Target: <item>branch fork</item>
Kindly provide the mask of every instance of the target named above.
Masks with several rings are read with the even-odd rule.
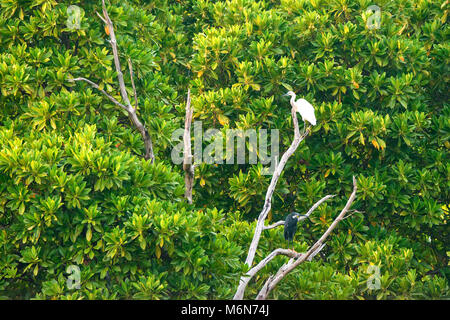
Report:
[[[131,105],[125,85],[120,63],[117,45],[113,24],[108,14],[104,0],[102,2],[103,17],[97,11],[96,13],[105,24],[109,31],[110,39],[108,42],[110,43],[113,51],[114,62],[122,99],[124,103],[123,104],[105,91],[99,88],[97,84],[88,79],[81,77],[69,79],[69,82],[83,81],[89,84],[94,88],[98,90],[102,93],[112,102],[127,112],[132,122],[141,135],[143,139],[145,147],[145,151],[144,158],[152,163],[154,162],[154,156],[152,140],[148,131],[144,124],[139,119],[136,113],[138,103],[135,85],[134,82],[134,75],[132,67],[131,60],[128,60],[128,65],[134,94],[135,104],[135,108]]]
[[[252,241],[250,245],[245,263],[247,264],[250,269],[247,273],[240,278],[239,284],[233,299],[236,300],[242,300],[247,286],[250,280],[265,266],[274,258],[279,255],[283,255],[290,257],[289,261],[282,266],[275,275],[270,275],[261,289],[256,298],[260,300],[266,299],[275,286],[290,272],[300,264],[306,261],[311,261],[326,245],[325,241],[331,232],[344,217],[353,202],[355,198],[357,189],[355,177],[353,177],[353,191],[344,208],[327,230],[315,244],[305,253],[298,253],[292,250],[279,248],[274,250],[256,265],[252,267],[259,241],[263,230],[275,228],[279,226],[284,225],[284,221],[279,221],[271,225],[266,226],[265,221],[271,208],[272,195],[282,172],[288,160],[293,154],[301,143],[310,132],[310,125],[300,134],[296,110],[292,107],[291,112],[294,128],[294,139],[285,153],[284,153],[273,174],[271,182],[267,190],[263,208],[258,218]],[[309,217],[315,209],[328,199],[335,197],[335,195],[327,195],[314,204],[308,211],[305,216]]]

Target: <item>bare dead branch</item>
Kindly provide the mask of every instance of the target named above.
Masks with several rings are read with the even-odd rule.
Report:
[[[136,89],[134,81],[134,74],[131,60],[129,57],[128,62],[128,64],[130,75],[134,96],[135,104],[135,111],[138,107],[138,102]]]
[[[291,110],[291,115],[293,120],[294,128],[294,139],[288,149],[283,155],[274,172],[269,186],[267,191],[263,208],[258,218],[257,223],[252,241],[250,245],[247,257],[245,262],[250,268],[253,263],[254,258],[261,234],[263,230],[266,217],[271,208],[272,196],[280,176],[284,168],[287,161],[292,155],[298,147],[300,143],[309,134],[310,128],[309,126],[302,135],[300,134],[296,112],[296,111],[293,107]]]
[[[287,254],[281,249],[277,249],[270,254],[264,259],[256,266],[251,269],[246,275],[241,278],[238,288],[234,297],[235,300],[243,299],[245,292],[247,286],[249,282],[254,275],[250,272],[253,270],[256,270],[255,273],[259,271],[263,267],[257,268],[262,262],[264,267],[265,265],[272,260],[272,256],[275,252],[277,254],[281,254],[292,257],[290,258],[298,257],[299,254],[296,253],[296,256],[291,255]],[[334,197],[336,195],[327,195],[315,203],[308,211],[305,215],[304,219],[310,216],[313,211],[324,202],[329,199]],[[284,225],[284,221],[280,221],[268,226],[264,226],[263,230],[271,229],[279,226]],[[323,247],[316,251],[314,255],[318,253]],[[286,251],[293,252],[292,250],[288,250]]]
[[[305,215],[307,217],[309,217],[314,210],[318,207],[324,202],[329,199],[335,197],[335,195],[327,195],[315,203],[308,211]]]
[[[241,278],[239,287],[235,295],[234,300],[238,299],[240,300],[243,298],[244,292],[248,284],[253,277],[272,260],[279,255],[284,255],[293,258],[300,257],[302,254],[289,249],[278,248],[273,251],[262,260],[255,266],[246,273],[245,277]]]
[[[323,244],[314,251],[307,259],[307,261],[312,261],[312,260],[326,245],[326,243]]]
[[[113,23],[108,14],[104,0],[102,0],[102,7],[104,20],[106,21],[106,25],[108,29],[110,37],[110,42],[113,52],[114,62],[118,79],[120,89],[122,98],[126,105],[130,105],[130,103],[126,89],[120,62],[119,55],[115,33]]]
[[[272,196],[280,176],[288,160],[296,150],[301,142],[306,138],[310,131],[310,127],[308,127],[301,135],[299,129],[296,109],[291,107],[291,113],[294,129],[294,138],[290,146],[281,158],[280,162],[277,164],[270,183],[266,193],[264,205],[262,210],[258,218],[255,229],[252,241],[250,245],[245,263],[250,267],[252,266],[253,262],[262,232],[264,229],[264,224],[271,207]],[[249,281],[247,275],[245,275],[240,278],[240,283],[233,299],[238,300],[242,299],[245,291],[246,285]]]
[[[353,191],[348,200],[345,206],[340,213],[329,227],[320,238],[306,253],[295,259],[291,258],[288,263],[284,264],[278,271],[275,275],[269,277],[266,281],[263,287],[258,294],[257,299],[262,300],[266,299],[270,293],[281,280],[296,267],[305,261],[313,259],[310,257],[316,255],[323,247],[327,238],[337,225],[344,217],[356,197],[357,187],[356,180],[353,176]]]
[[[113,23],[108,14],[104,0],[102,0],[102,4],[103,18],[97,11],[96,13],[105,24],[110,36],[110,42],[113,52],[114,62],[122,99],[125,103],[123,104],[119,102],[105,91],[100,89],[98,85],[91,81],[85,78],[77,78],[68,81],[85,81],[95,88],[99,90],[115,104],[127,111],[133,124],[138,130],[143,138],[145,149],[145,153],[144,158],[152,163],[154,162],[153,144],[150,136],[144,124],[139,119],[136,113],[136,109],[132,107],[127,92],[121,68],[119,56]],[[137,109],[137,97],[135,88],[131,64],[129,61],[130,71]]]
[[[185,196],[189,204],[192,204],[192,195],[194,179],[194,169],[192,152],[191,147],[191,126],[193,114],[193,110],[191,107],[190,89],[188,89],[187,99],[186,106],[185,125],[184,138],[183,136],[184,144],[184,153],[183,168],[185,172]]]
[[[107,21],[96,11],[97,16],[106,24],[107,24]]]
[[[279,226],[284,225],[285,221],[283,220],[281,220],[273,224],[266,226],[263,227],[263,230],[266,230],[275,228]]]
[[[356,213],[364,213],[364,212],[356,210],[356,209],[352,210],[347,211],[351,214],[349,214],[342,219],[343,220],[344,220],[351,217],[352,216]]]
[[[314,204],[308,211],[305,215],[305,218],[309,217],[313,211],[325,201],[333,197],[335,197],[335,195],[327,195]],[[265,226],[264,225],[263,230],[266,230],[275,228],[279,226],[284,225],[285,221],[283,220],[281,220],[271,225]]]
[[[113,97],[107,93],[107,92],[102,89],[100,89],[99,85],[98,85],[90,80],[82,77],[80,77],[76,78],[67,80],[70,82],[80,81],[84,81],[91,85],[93,87],[101,92],[112,102],[126,111],[129,112],[129,111],[128,107],[122,104]]]

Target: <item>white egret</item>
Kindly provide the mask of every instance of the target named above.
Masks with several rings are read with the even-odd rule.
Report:
[[[299,112],[304,122],[304,125],[306,125],[305,120],[309,122],[310,124],[315,125],[316,125],[316,119],[314,111],[314,107],[306,100],[301,98],[296,101],[295,102],[296,95],[293,91],[289,91],[283,96],[289,96],[291,97],[290,102],[292,107],[294,107],[297,112]]]

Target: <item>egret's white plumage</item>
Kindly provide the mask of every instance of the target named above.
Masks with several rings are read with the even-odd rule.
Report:
[[[306,100],[302,98],[295,101],[296,95],[293,91],[289,91],[286,95],[292,96],[290,102],[297,112],[299,112],[304,122],[307,121],[313,125],[316,125],[316,119],[314,111],[314,107]]]

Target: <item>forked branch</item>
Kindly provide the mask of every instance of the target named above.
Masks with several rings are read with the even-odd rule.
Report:
[[[247,272],[245,276],[241,277],[239,285],[234,297],[235,300],[242,300],[247,286],[249,282],[255,274],[271,261],[275,256],[280,255],[284,255],[293,258],[297,257],[301,257],[302,254],[296,252],[292,250],[280,248],[276,249],[254,267]],[[308,211],[305,215],[305,218],[310,216],[313,211],[324,202],[329,199],[336,195],[327,195],[315,203]],[[264,226],[263,230],[271,229],[279,226],[284,225],[284,221],[278,221],[278,222],[268,226]],[[321,250],[318,250],[314,255],[318,253]]]
[[[265,227],[265,221],[271,208],[272,197],[279,178],[288,160],[296,150],[301,142],[306,138],[310,131],[310,126],[301,134],[299,129],[296,109],[291,107],[291,113],[294,129],[294,139],[290,146],[281,158],[274,171],[270,184],[266,193],[264,205],[262,210],[258,218],[255,229],[252,241],[250,245],[245,263],[250,267],[252,266],[261,235]],[[249,276],[245,275],[240,278],[240,284],[234,297],[234,299],[242,299],[245,289]]]
[[[275,228],[279,226],[284,225],[284,221],[279,221],[269,226],[265,226],[265,221],[271,208],[272,197],[279,178],[288,160],[296,150],[301,142],[306,138],[310,131],[310,126],[301,134],[299,130],[297,115],[295,108],[291,108],[291,112],[294,128],[294,139],[288,149],[283,155],[274,172],[269,186],[267,190],[263,208],[258,218],[254,232],[253,238],[248,251],[247,257],[245,262],[250,269],[245,275],[241,276],[239,284],[233,299],[238,300],[243,299],[246,288],[253,276],[265,266],[275,257],[279,255],[284,255],[290,257],[290,260],[278,270],[276,274],[269,277],[263,287],[258,294],[257,299],[266,299],[268,295],[282,278],[304,261],[309,261],[322,250],[325,245],[325,240],[336,226],[344,217],[351,205],[356,195],[356,181],[353,176],[353,191],[346,205],[342,211],[318,241],[305,253],[297,253],[291,250],[279,248],[275,250],[253,267],[252,266],[261,235],[263,230]],[[320,204],[336,195],[327,195],[313,205],[306,214],[307,218]]]
[[[129,115],[132,122],[143,138],[145,149],[144,159],[151,161],[153,164],[154,160],[153,146],[151,138],[146,127],[139,119],[136,113],[137,109],[137,98],[136,89],[134,85],[134,77],[131,62],[129,59],[129,67],[136,105],[135,108],[131,105],[126,88],[120,63],[118,50],[117,46],[117,42],[112,21],[110,18],[106,9],[105,1],[102,0],[102,4],[103,16],[97,13],[101,20],[105,23],[110,36],[110,42],[113,52],[114,62],[118,80],[121,96],[124,103],[123,104],[103,90],[95,83],[88,79],[81,77],[68,80],[72,82],[77,81],[82,81],[86,82],[96,89],[103,93],[109,100],[126,111]]]
[[[304,254],[296,258],[292,258],[285,264],[281,267],[275,275],[269,276],[264,285],[258,294],[257,299],[262,300],[266,299],[270,293],[275,287],[285,276],[302,263],[306,261],[310,261],[324,246],[326,240],[331,233],[336,227],[340,221],[344,219],[345,214],[347,213],[353,202],[356,196],[357,186],[355,177],[353,177],[353,191],[348,200],[345,206],[340,213],[316,243],[310,247],[310,249]]]
[[[325,201],[329,199],[334,197],[336,195],[327,195],[313,205],[308,211],[305,215],[305,219],[309,217],[313,211]],[[279,226],[284,225],[285,221],[283,220],[282,220],[271,225],[263,227],[263,230],[266,230],[278,227]]]
[[[296,110],[292,107],[291,112],[294,128],[294,139],[291,144],[287,151],[282,156],[280,161],[276,167],[274,172],[272,176],[271,182],[266,193],[264,205],[262,210],[258,218],[254,233],[254,235],[251,243],[249,249],[245,263],[250,267],[252,266],[254,258],[262,232],[264,228],[264,223],[271,208],[272,196],[280,176],[288,160],[296,150],[300,144],[305,138],[309,134],[310,128],[309,126],[302,135],[300,134],[297,117]]]

